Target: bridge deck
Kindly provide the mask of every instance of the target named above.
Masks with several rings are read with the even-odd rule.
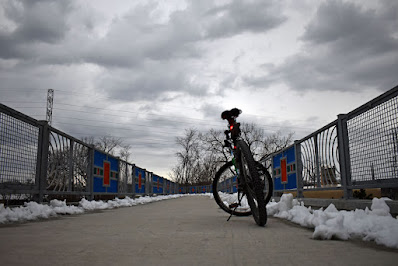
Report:
[[[127,208],[122,208],[80,215],[64,216],[60,218],[22,224],[0,226],[0,256],[2,265],[176,265],[322,265],[395,265],[398,260],[398,252],[393,250],[359,240],[341,241],[323,241],[311,239],[312,231],[275,218],[270,218],[265,228],[256,226],[252,217],[234,217],[227,223],[227,214],[218,208],[212,199],[202,196],[190,196]]]

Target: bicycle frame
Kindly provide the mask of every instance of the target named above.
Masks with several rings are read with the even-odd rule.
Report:
[[[237,151],[236,145],[237,141],[241,140],[240,133],[241,133],[240,128],[240,124],[235,122],[237,121],[233,118],[234,119],[228,120],[229,124],[229,130],[225,130],[224,133],[226,137],[224,141],[224,147],[228,148],[232,157],[232,162],[236,172],[237,176],[237,184],[238,198],[242,199],[246,192],[245,193],[244,187],[242,181],[240,177],[240,164],[239,155]],[[235,126],[237,126],[236,131],[233,133]],[[240,197],[241,192],[242,193],[242,197]]]

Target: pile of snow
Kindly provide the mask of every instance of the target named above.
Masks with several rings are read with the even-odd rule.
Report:
[[[237,193],[232,194],[230,193],[219,192],[218,194],[219,194],[221,201],[225,204],[223,205],[229,206],[229,205],[237,202],[237,197],[238,197]],[[250,211],[250,207],[247,200],[246,196],[244,196],[241,201],[241,204],[238,208],[237,206],[237,211],[243,212],[248,211]],[[214,199],[214,198],[213,194],[209,195],[210,197]]]
[[[30,202],[26,203],[22,206],[14,208],[5,208],[4,204],[0,204],[0,223],[20,222],[41,219],[46,219],[51,217],[55,217],[59,214],[80,214],[86,211],[110,209],[121,207],[128,207],[168,199],[181,197],[183,195],[169,195],[165,196],[161,196],[151,197],[147,196],[134,199],[127,197],[123,199],[118,199],[110,200],[106,202],[102,201],[90,201],[83,199],[80,201],[78,207],[74,206],[68,206],[65,201],[51,200],[49,205],[45,205],[34,202]]]
[[[366,241],[374,241],[378,244],[393,248],[398,248],[398,218],[393,218],[390,213],[390,209],[385,201],[390,199],[383,198],[379,199],[375,197],[372,201],[371,210],[367,208],[365,210],[357,209],[354,211],[338,211],[332,203],[324,210],[312,210],[311,207],[305,207],[303,203],[299,203],[296,199],[293,199],[293,194],[284,194],[281,198],[279,202],[270,202],[267,206],[267,213],[272,216],[288,220],[305,227],[314,228],[313,238],[318,239],[331,239],[333,238],[345,240],[359,237]]]

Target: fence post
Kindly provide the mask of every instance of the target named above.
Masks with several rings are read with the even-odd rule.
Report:
[[[275,188],[275,182],[274,167],[274,160],[272,154],[271,156],[271,172],[273,173],[271,173],[273,188],[273,193],[272,197],[278,197],[278,193]]]
[[[90,145],[89,150],[88,157],[89,160],[87,174],[87,182],[88,190],[90,194],[89,198],[90,200],[94,200],[94,191],[93,186],[94,186],[93,182],[93,178],[94,172],[93,174],[94,166],[94,151],[95,153],[94,146],[92,145]]]
[[[297,198],[302,198],[304,197],[303,192],[303,183],[302,172],[303,166],[302,168],[301,153],[301,144],[299,141],[295,141],[294,144],[295,148],[296,166],[297,187]]]
[[[347,125],[347,114],[339,114],[337,123],[338,133],[338,139],[339,159],[340,163],[341,181],[343,187],[344,193],[344,198],[349,199],[353,197],[352,193],[351,182],[351,168],[350,164],[349,143]]]
[[[136,167],[134,163],[132,166],[132,190],[133,198],[135,198],[136,194],[135,186],[136,184],[136,175],[135,173]]]
[[[38,163],[37,161],[39,170],[37,174],[36,181],[38,182],[39,194],[37,199],[36,199],[39,203],[43,202],[44,192],[46,189],[47,171],[48,163],[49,141],[49,126],[47,121],[39,121],[40,126],[41,124],[39,136],[38,159],[39,157]]]
[[[316,133],[313,138],[314,138],[315,157],[316,169],[316,180],[317,188],[319,188],[321,187],[320,176],[320,171],[319,152],[318,140],[318,136]]]
[[[73,187],[72,187],[74,183],[73,182],[74,171],[73,156],[74,144],[74,140],[71,139],[70,142],[69,156],[68,160],[69,162],[68,167],[69,171],[68,176],[69,180],[68,185],[68,190],[66,191],[73,191]]]
[[[128,163],[127,161],[123,162],[125,163],[125,179],[124,192],[126,197],[126,194],[128,194],[128,177],[129,179],[128,174]]]

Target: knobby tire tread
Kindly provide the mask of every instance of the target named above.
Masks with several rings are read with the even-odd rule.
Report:
[[[240,160],[242,164],[242,157],[245,158],[251,178],[252,178],[251,182],[253,187],[254,195],[250,193],[249,187],[247,184],[247,196],[250,207],[251,207],[253,216],[256,223],[260,226],[264,226],[267,220],[266,205],[264,199],[264,195],[263,190],[260,179],[258,175],[257,167],[250,150],[246,143],[241,140],[237,142],[237,146],[240,152]],[[246,177],[243,172],[243,169],[240,170],[241,174],[245,179]],[[252,199],[255,198],[257,202],[257,207]],[[248,182],[247,178],[245,182]]]

